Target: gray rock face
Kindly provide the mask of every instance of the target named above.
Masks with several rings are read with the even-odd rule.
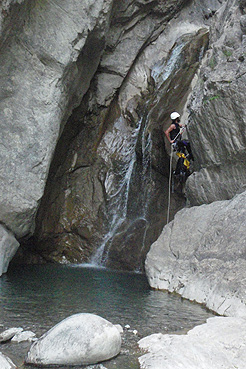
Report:
[[[0,157],[1,161],[0,220],[19,237],[25,236],[33,230],[34,224],[34,219],[39,201],[43,194],[49,168],[56,143],[65,122],[73,109],[78,103],[87,90],[91,79],[97,68],[104,45],[104,36],[107,29],[112,0],[101,0],[96,2],[88,1],[81,5],[81,1],[67,2],[50,2],[30,4],[26,2],[11,7],[6,5],[6,12],[10,12],[9,18],[18,5],[18,21],[13,23],[7,35],[2,35],[0,64],[1,68],[1,83],[2,87],[0,99],[1,145]],[[83,84],[77,85],[83,77]]]
[[[205,305],[212,310],[222,315],[242,317],[246,317],[246,286],[245,282],[246,260],[246,242],[245,238],[246,216],[245,202],[246,198],[245,192],[228,201],[215,202],[209,205],[204,205],[183,210],[176,214],[174,220],[165,227],[160,237],[151,247],[146,260],[146,271],[150,285],[154,288],[176,292],[190,300],[194,300]]]
[[[245,94],[244,94],[246,79],[245,49],[246,45],[245,32],[245,15],[243,15],[243,2],[240,3],[241,12],[236,1],[231,2],[227,1],[215,15],[210,30],[210,46],[199,75],[198,80],[191,97],[189,109],[191,113],[190,118],[189,131],[197,166],[196,171],[187,181],[187,195],[192,205],[198,205],[204,203],[210,203],[217,200],[230,199],[244,187],[246,182],[245,160],[246,156],[245,124],[246,120],[245,109]]]
[[[11,232],[7,231],[1,224],[0,227],[0,276],[7,271],[10,260],[12,259],[16,252],[19,246],[19,244]]]
[[[161,369],[206,369],[211,368],[215,369],[228,368],[245,369],[246,355],[245,347],[246,341],[246,319],[216,317],[208,319],[207,324],[201,325],[194,328],[185,335],[170,335],[154,334],[139,341],[139,347],[149,352],[139,358],[140,368],[148,369],[152,369],[156,368]]]
[[[39,210],[35,235],[37,252],[42,254],[46,260],[54,260],[60,262],[83,262],[94,261],[115,267],[133,270],[143,266],[143,261],[151,243],[158,237],[166,220],[169,160],[164,144],[162,126],[169,124],[169,113],[178,99],[180,108],[187,98],[190,87],[208,43],[208,29],[204,28],[203,7],[199,2],[196,9],[197,17],[194,23],[194,5],[192,4],[174,20],[170,20],[174,10],[180,9],[182,2],[153,3],[154,9],[149,4],[134,12],[140,7],[140,3],[127,2],[114,4],[111,26],[105,51],[90,90],[78,109],[74,113],[57,147],[46,190]],[[184,198],[176,193],[173,198],[171,215],[184,206]],[[76,128],[71,136],[71,122]],[[119,90],[119,97],[115,97],[115,90]],[[96,253],[98,246],[102,252]],[[171,4],[174,9],[169,13]]]
[[[26,362],[30,364],[47,365],[73,365],[94,364],[111,358],[119,354],[121,346],[121,337],[117,328],[112,324],[106,320],[98,316],[91,314],[76,314],[67,318],[59,323],[46,333],[37,341],[32,345],[27,355]]]
[[[224,109],[221,118],[230,116],[230,121],[244,113],[238,105],[244,103],[244,17],[243,2],[237,3],[218,0],[200,1],[120,1],[107,0],[80,2],[34,2],[5,0],[0,6],[1,38],[0,42],[1,54],[0,58],[2,85],[0,100],[1,163],[0,220],[18,239],[25,240],[34,233],[35,251],[46,260],[60,262],[87,262],[106,238],[108,254],[112,256],[111,265],[117,257],[119,267],[136,268],[139,258],[126,265],[124,247],[129,248],[129,242],[119,246],[119,240],[126,239],[121,229],[130,230],[130,223],[137,224],[144,218],[145,227],[139,227],[136,250],[142,250],[141,263],[150,244],[158,237],[166,220],[168,181],[168,157],[163,140],[163,128],[169,124],[169,114],[175,108],[181,112],[185,123],[189,94],[198,80],[189,108],[193,113],[189,131],[196,157],[197,174],[190,178],[186,192],[192,205],[232,197],[244,181],[244,173],[240,169],[241,149],[245,150],[242,132],[244,117],[240,118],[233,134],[233,140],[229,143],[227,135],[223,135],[224,146],[217,152],[217,145],[213,139],[207,146],[211,133],[210,123],[219,109]],[[206,61],[201,70],[201,80],[196,75],[201,65],[209,40],[208,28],[215,18]],[[172,215],[184,205],[184,198],[173,197]],[[196,123],[204,113],[206,107],[207,123],[197,127]],[[237,162],[234,166],[224,164],[228,158]],[[224,104],[216,105],[223,94]],[[217,178],[222,180],[223,186],[217,186]],[[201,182],[206,184],[206,190],[201,190]],[[220,71],[214,60],[223,66]],[[34,245],[30,242],[29,252]],[[132,168],[132,178],[128,176]],[[223,93],[216,92],[220,87]]]
[[[16,369],[16,367],[13,362],[12,362],[10,358],[7,357],[0,352],[0,365],[1,369]]]

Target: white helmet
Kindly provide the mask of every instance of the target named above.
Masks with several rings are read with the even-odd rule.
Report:
[[[176,112],[173,112],[173,114],[172,112],[170,116],[171,120],[175,120],[180,117],[180,114]]]

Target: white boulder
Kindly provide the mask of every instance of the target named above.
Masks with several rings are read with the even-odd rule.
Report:
[[[95,364],[109,359],[119,354],[121,346],[121,336],[118,330],[113,324],[102,318],[96,315],[85,313],[81,313],[70,316],[55,326],[47,332],[31,346],[26,359],[26,363],[30,364],[47,365],[84,365]]]
[[[0,368],[3,369],[15,369],[16,367],[12,361],[7,357],[0,352]]]
[[[189,331],[187,335],[172,335],[154,334],[139,341],[139,347],[149,352],[139,358],[140,368],[149,369],[214,369],[230,368],[245,369],[246,357],[246,320],[238,318],[214,317],[208,319],[206,324],[200,325]]]
[[[211,204],[182,209],[175,215],[174,220],[166,225],[158,239],[152,245],[145,262],[145,268],[148,280],[152,288],[176,292],[186,299],[193,300],[203,304],[220,315],[246,318],[246,240],[245,236],[246,220],[246,191],[237,195],[231,200],[215,202]]]
[[[11,340],[11,342],[14,342],[19,343],[25,341],[33,341],[35,338],[35,333],[31,331],[22,331],[24,332],[19,332],[16,334],[14,336]]]
[[[1,333],[0,334],[0,342],[5,342],[11,339],[12,338],[17,334],[23,331],[23,328],[10,328],[6,330]]]

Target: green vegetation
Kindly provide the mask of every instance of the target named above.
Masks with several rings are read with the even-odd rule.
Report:
[[[225,49],[222,50],[222,51],[224,55],[228,58],[231,56],[233,55],[231,54],[233,54],[231,50]]]
[[[206,104],[214,100],[216,100],[222,97],[219,95],[213,95],[209,97],[205,97],[203,100],[203,103]]]
[[[209,61],[209,65],[212,70],[216,67],[217,63],[217,62],[214,56],[212,56]]]

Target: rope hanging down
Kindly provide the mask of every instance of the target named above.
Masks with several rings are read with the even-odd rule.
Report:
[[[169,177],[169,184],[168,197],[168,201],[167,218],[167,225],[169,222],[170,210],[171,194],[171,186],[172,170],[172,163],[173,151],[173,147],[171,144],[170,164]]]

